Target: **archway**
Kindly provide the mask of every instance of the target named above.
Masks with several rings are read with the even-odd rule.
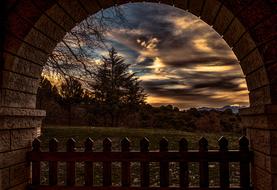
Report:
[[[76,24],[97,11],[116,5],[127,3],[127,1],[115,1],[111,0],[103,1],[73,0],[69,2],[64,0],[38,1],[26,0],[28,1],[7,1],[5,13],[7,23],[5,25],[5,40],[2,44],[1,91],[1,144],[0,148],[1,188],[6,189],[13,187],[17,189],[24,188],[27,182],[29,170],[25,160],[25,154],[29,149],[31,140],[35,137],[34,129],[40,127],[42,118],[46,114],[42,111],[35,109],[36,92],[42,67],[46,61],[49,53],[63,37],[67,31],[71,30]],[[277,178],[276,172],[277,168],[276,147],[273,142],[277,135],[275,114],[277,113],[275,104],[277,100],[276,92],[276,25],[277,21],[276,12],[273,1],[267,0],[238,1],[200,0],[174,0],[163,0],[159,2],[171,5],[191,12],[213,27],[226,41],[233,50],[239,60],[243,71],[246,77],[247,85],[250,92],[250,108],[240,111],[244,118],[244,126],[248,128],[248,132],[255,155],[253,174],[254,185],[256,189],[273,189],[277,187],[273,180]]]

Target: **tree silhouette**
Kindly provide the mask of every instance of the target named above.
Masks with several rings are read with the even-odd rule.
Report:
[[[36,102],[37,108],[44,109],[45,105],[46,107],[45,103],[48,100],[52,98],[55,99],[59,96],[58,89],[57,90],[56,86],[53,86],[50,81],[46,78],[42,76],[40,81],[39,88],[38,87]]]
[[[77,80],[73,79],[69,77],[70,78],[65,78],[65,79],[60,88],[60,95],[58,101],[60,104],[61,105],[68,110],[69,115],[68,120],[68,124],[71,125],[72,111],[72,106],[73,106],[80,103],[82,101],[84,94],[84,92],[81,83]]]
[[[119,118],[124,109],[133,107],[132,108],[144,103],[146,96],[142,88],[138,79],[135,75],[135,73],[131,73],[129,68],[130,64],[125,64],[123,57],[119,56],[113,47],[112,49],[110,49],[107,57],[103,56],[102,59],[102,64],[98,65],[93,76],[94,81],[91,86],[95,94],[95,100],[100,103],[101,107],[107,112],[110,117],[111,121],[111,126],[114,127],[118,126]]]

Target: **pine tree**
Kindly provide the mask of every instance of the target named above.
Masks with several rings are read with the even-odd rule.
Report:
[[[145,102],[145,98],[146,96],[142,88],[138,79],[135,75],[135,73],[131,73],[129,68],[131,64],[126,64],[124,59],[112,48],[109,52],[107,57],[102,56],[102,64],[98,65],[95,71],[93,79],[94,79],[94,83],[90,85],[95,93],[95,97],[96,101],[100,103],[101,107],[107,112],[110,117],[111,121],[111,126],[118,126],[118,121],[120,116],[120,112],[127,107],[136,107]]]

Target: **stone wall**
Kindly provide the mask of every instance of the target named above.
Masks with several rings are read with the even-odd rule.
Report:
[[[29,177],[29,168],[25,159],[25,154],[30,148],[30,142],[35,137],[34,132],[40,125],[44,112],[36,110],[36,92],[42,67],[55,46],[71,28],[91,14],[114,5],[115,1],[107,0],[100,1],[82,0],[28,0],[20,1],[9,0],[1,2],[5,10],[1,13],[2,19],[4,42],[1,37],[0,106],[0,137],[1,141],[0,150],[0,189],[25,189],[26,184]],[[245,124],[249,129],[248,133],[250,137],[252,147],[255,152],[255,161],[253,169],[253,179],[255,190],[270,190],[277,189],[276,168],[276,135],[277,123],[275,119],[277,112],[276,106],[277,102],[277,42],[276,38],[277,18],[276,0],[161,0],[160,2],[187,10],[198,16],[214,28],[226,41],[233,50],[239,60],[248,85],[251,108],[243,112]],[[115,2],[119,5],[130,1],[119,0]],[[130,2],[140,2],[140,0],[134,0]],[[157,2],[156,0],[150,2]]]
[[[37,137],[42,122],[42,118],[45,116],[45,112],[41,110],[16,109],[14,108],[0,108],[0,169],[0,189],[21,189],[21,187],[25,187],[29,181],[30,175],[30,167],[26,159],[26,152],[31,151],[31,144],[33,139]]]

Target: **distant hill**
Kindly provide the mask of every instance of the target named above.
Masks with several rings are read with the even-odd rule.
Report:
[[[247,107],[245,106],[236,106],[226,105],[226,106],[219,108],[213,108],[205,107],[197,108],[198,111],[209,111],[213,110],[220,111],[224,111],[228,109],[233,110],[231,111],[235,114],[239,113],[239,109]]]

